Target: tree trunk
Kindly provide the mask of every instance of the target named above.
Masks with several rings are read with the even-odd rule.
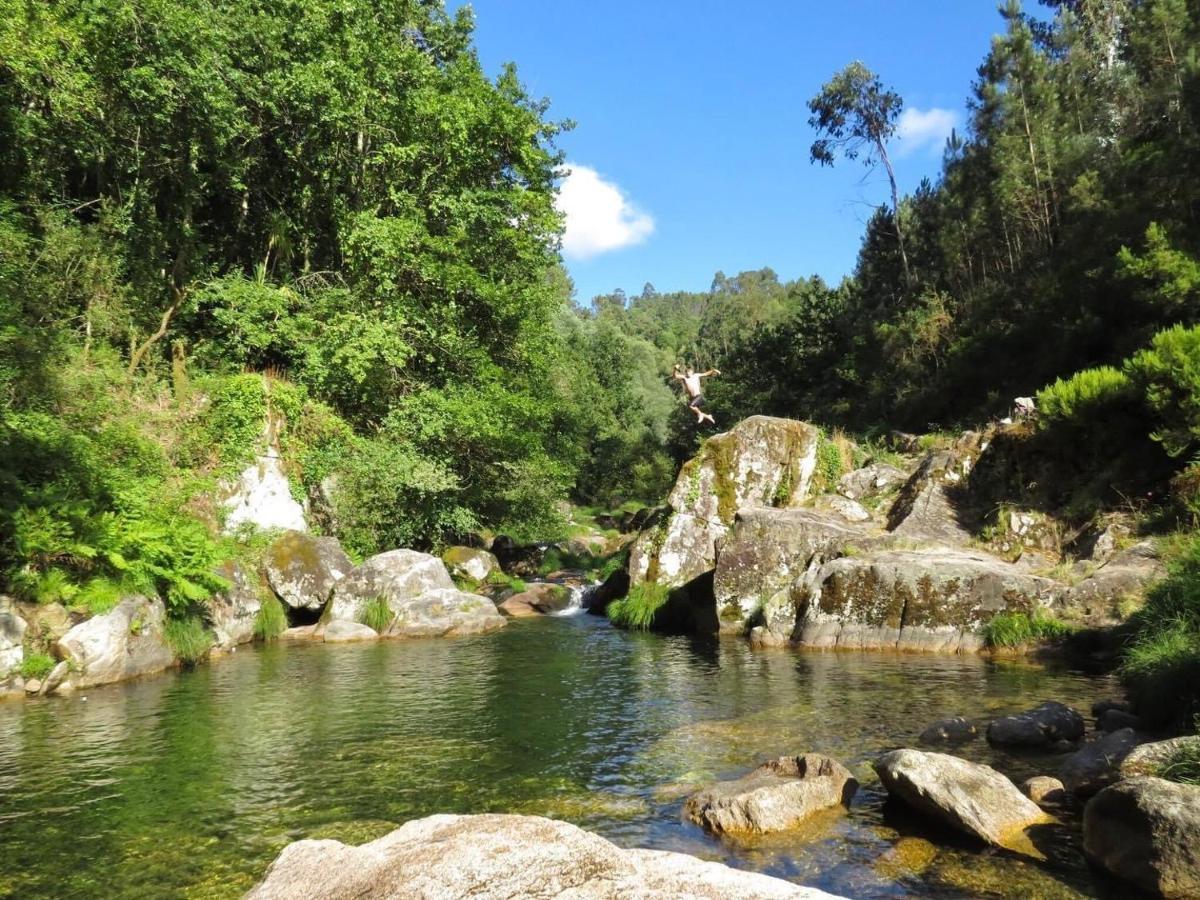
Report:
[[[912,288],[912,279],[906,252],[902,227],[900,222],[898,189],[893,168],[883,142],[878,140],[877,146],[889,178],[893,205],[893,219],[907,287]]]

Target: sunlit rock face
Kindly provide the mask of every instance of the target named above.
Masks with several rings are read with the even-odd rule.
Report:
[[[669,514],[638,537],[631,551],[630,572],[633,583],[648,581],[678,587],[715,568],[717,542],[729,532],[738,510],[749,507],[795,507],[809,496],[819,441],[819,430],[808,423],[756,415],[740,422],[732,429],[707,440],[697,455],[684,465],[668,498]]]
[[[760,874],[744,872],[682,854],[645,850],[626,850],[570,824],[533,816],[505,815],[438,815],[413,821],[379,839],[355,848],[332,840],[304,840],[288,845],[273,863],[262,882],[247,895],[246,900],[292,900],[303,896],[334,900],[385,900],[391,898],[506,900],[518,897],[570,897],[576,900],[672,900],[679,897],[715,900],[819,900],[833,895]]]
[[[290,483],[283,466],[278,438],[280,423],[269,418],[265,425],[260,449],[254,461],[241,472],[235,484],[229,487],[229,493],[224,502],[226,513],[224,529],[228,535],[247,527],[263,531],[274,530],[307,531],[308,527],[303,507],[292,495]]]
[[[286,605],[294,609],[318,610],[327,603],[337,583],[355,568],[352,561],[335,538],[310,535],[293,530],[280,536],[267,550],[263,560],[263,568],[268,582],[275,593]]]
[[[165,608],[161,600],[132,597],[123,600],[110,612],[87,620],[73,627],[57,643],[59,654],[72,670],[69,680],[71,686],[78,688],[121,681],[162,671],[174,665],[176,660],[164,637]]]

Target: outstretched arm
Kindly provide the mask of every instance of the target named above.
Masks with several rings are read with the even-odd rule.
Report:
[[[673,368],[672,374],[672,378],[677,379],[682,381],[685,380],[685,376],[681,373],[680,368],[677,363]]]
[[[713,368],[706,371],[707,372],[700,373],[700,377],[710,377],[716,375],[721,375],[720,370]]]

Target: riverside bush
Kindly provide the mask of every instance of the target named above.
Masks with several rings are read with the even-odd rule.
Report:
[[[626,597],[613,602],[608,606],[608,615],[613,624],[625,628],[636,630],[645,630],[649,629],[658,610],[665,605],[669,598],[670,590],[667,586],[651,582],[646,582],[632,586]]]
[[[1036,393],[1038,415],[1045,421],[1050,423],[1069,422],[1077,424],[1090,424],[1107,417],[1115,406],[1128,403],[1133,393],[1128,375],[1112,366],[1102,366],[1080,371],[1066,378],[1061,378]]]
[[[1188,328],[1179,325],[1156,334],[1148,348],[1139,352],[1126,363],[1125,370],[1155,417],[1155,437],[1172,456],[1179,456],[1200,439],[1200,326]]]
[[[164,637],[174,653],[184,663],[193,664],[203,658],[213,646],[214,636],[205,626],[199,615],[193,614],[178,618],[168,618],[164,626]]]
[[[1130,618],[1135,636],[1124,650],[1120,671],[1140,714],[1149,722],[1156,725],[1186,725],[1200,712],[1200,536],[1193,536],[1169,563],[1169,576],[1149,591],[1145,605]]]
[[[20,669],[21,676],[26,679],[43,678],[51,672],[56,664],[55,658],[43,652],[34,652],[25,654]]]
[[[370,600],[364,605],[360,614],[359,621],[380,634],[385,633],[391,624],[395,616],[385,597],[380,596]]]

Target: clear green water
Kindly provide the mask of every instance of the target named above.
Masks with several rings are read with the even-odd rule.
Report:
[[[622,633],[589,616],[515,622],[495,635],[463,640],[251,648],[194,670],[92,691],[74,698],[0,704],[0,898],[238,898],[287,842],[306,836],[365,841],[408,819],[438,812],[519,811],[568,819],[624,845],[681,850],[856,897],[1101,897],[1105,888],[1080,861],[1076,821],[1054,831],[1046,864],[979,849],[888,806],[866,762],[880,751],[913,743],[922,726],[947,713],[983,718],[1052,698],[1084,706],[1115,691],[1113,684],[1077,672],[971,658],[750,651],[743,642]],[[794,835],[742,844],[722,843],[679,819],[682,799],[690,789],[715,778],[736,776],[766,757],[812,750],[828,753],[850,765],[864,783],[848,815],[829,815]],[[1020,778],[1057,769],[1055,757],[1006,757],[978,740],[957,751]]]

